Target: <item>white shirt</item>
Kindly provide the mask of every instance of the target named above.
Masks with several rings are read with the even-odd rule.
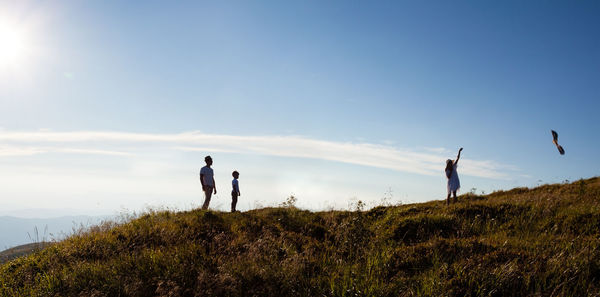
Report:
[[[201,178],[203,174],[203,182],[205,186],[214,186],[213,181],[213,175],[214,177],[213,169],[207,166],[205,166],[201,168],[200,172]]]

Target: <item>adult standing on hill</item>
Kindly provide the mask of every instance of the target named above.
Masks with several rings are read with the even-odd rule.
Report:
[[[447,197],[447,205],[451,204],[450,203],[450,199],[452,193],[453,194],[455,204],[457,201],[457,197],[456,193],[460,188],[460,181],[457,172],[457,164],[460,158],[460,155],[463,148],[460,148],[457,157],[454,161],[449,158],[446,162],[445,174],[448,179],[447,188],[448,192]]]
[[[205,200],[202,207],[203,210],[207,209],[209,205],[213,191],[215,195],[217,193],[215,180],[214,179],[214,173],[211,167],[213,163],[213,159],[209,156],[205,157],[206,166],[202,167],[200,171],[200,180],[205,196]]]

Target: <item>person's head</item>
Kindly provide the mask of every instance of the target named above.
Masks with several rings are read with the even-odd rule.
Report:
[[[446,162],[446,170],[451,169],[453,164],[453,161],[450,159],[449,158]]]
[[[209,166],[211,166],[213,162],[211,156],[206,156],[205,159],[206,164]]]
[[[232,175],[235,179],[238,179],[239,177],[239,172],[235,171],[234,172],[233,170]]]

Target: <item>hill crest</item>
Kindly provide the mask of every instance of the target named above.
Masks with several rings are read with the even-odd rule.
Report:
[[[531,189],[518,188],[482,196],[468,194],[459,197],[459,203],[449,206],[442,201],[374,208],[367,211],[340,211],[308,212],[291,207],[262,209],[234,214],[197,210],[178,213],[152,212],[123,224],[107,223],[76,235],[36,253],[0,266],[0,296],[60,295],[77,296],[184,296],[208,295],[229,296],[386,296],[592,296],[600,293],[600,215],[600,178],[592,178],[567,184],[546,185]]]

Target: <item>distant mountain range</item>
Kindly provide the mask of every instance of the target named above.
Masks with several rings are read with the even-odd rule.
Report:
[[[59,240],[64,238],[75,230],[97,224],[103,220],[109,218],[109,216],[64,216],[52,218],[22,218],[10,216],[0,216],[0,251],[5,250],[20,245],[46,241]]]

